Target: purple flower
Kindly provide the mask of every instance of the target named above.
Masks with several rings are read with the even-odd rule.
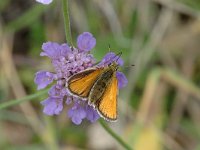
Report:
[[[121,72],[117,71],[116,75],[118,82],[118,88],[120,89],[126,86],[128,82],[128,81],[125,75]]]
[[[47,42],[42,45],[42,49],[41,56],[46,56],[50,58],[55,71],[53,73],[46,71],[41,71],[37,72],[35,76],[35,80],[34,80],[37,85],[38,90],[45,88],[46,86],[50,84],[54,81],[55,83],[50,89],[48,93],[49,97],[45,100],[40,103],[44,106],[43,112],[47,115],[57,115],[61,113],[63,109],[64,105],[73,105],[68,111],[68,115],[71,119],[73,123],[79,125],[83,119],[87,119],[91,122],[95,122],[100,117],[97,111],[93,107],[89,106],[87,101],[84,101],[79,98],[72,96],[68,91],[66,87],[66,83],[69,77],[79,72],[91,67],[95,66],[95,60],[93,56],[89,52],[96,44],[96,40],[91,33],[85,32],[77,37],[77,47],[71,47],[65,43],[66,44],[60,44],[53,42]],[[108,53],[96,67],[103,67],[108,65],[114,61],[116,61],[119,65],[123,65],[123,60],[117,55],[113,53]],[[117,72],[118,85],[120,89],[127,84],[127,80],[124,74],[120,72]]]
[[[48,93],[50,97],[55,98],[63,98],[66,94],[65,95],[66,91],[63,92],[63,90],[64,90],[62,86],[58,84],[56,84],[52,86]]]
[[[43,43],[42,48],[44,52],[41,52],[40,56],[47,56],[52,59],[58,59],[62,56],[65,57],[68,53],[72,52],[71,51],[70,47],[66,44],[59,45],[58,43],[52,42],[45,42],[47,43]]]
[[[35,0],[38,2],[46,5],[50,4],[53,0]]]
[[[84,107],[83,107],[77,103],[75,103],[75,104],[68,112],[68,116],[73,120],[71,121],[77,125],[79,125],[86,116],[86,111],[84,109]]]
[[[124,63],[122,59],[120,58],[122,57],[120,57],[114,53],[112,52],[110,52],[106,54],[102,60],[102,61],[97,65],[101,67],[104,66],[111,64],[113,61],[116,61],[119,66],[123,66]]]
[[[100,116],[99,115],[95,109],[94,111],[94,108],[88,105],[85,106],[86,113],[86,117],[89,121],[93,123],[94,122],[99,119]]]
[[[37,87],[38,90],[45,88],[48,84],[52,83],[54,78],[54,74],[51,73],[46,71],[39,71],[38,73],[37,71],[34,82],[38,85],[38,89]]]
[[[96,44],[96,40],[91,33],[87,32],[84,32],[84,33],[78,36],[77,43],[78,48],[82,51],[89,51],[93,48],[94,48]]]
[[[85,118],[91,122],[93,123],[94,122],[99,119],[100,116],[99,115],[96,110],[95,111],[93,107],[88,105],[87,102],[83,101],[79,99],[76,99],[75,102],[74,106],[68,111],[68,116],[73,120],[71,121],[77,125],[79,125],[82,121]]]
[[[44,106],[43,112],[47,115],[50,115],[51,116],[55,114],[57,115],[61,113],[59,112],[61,112],[63,108],[63,104],[61,103],[63,103],[63,99],[61,98],[56,98],[50,97],[45,100],[40,103]]]

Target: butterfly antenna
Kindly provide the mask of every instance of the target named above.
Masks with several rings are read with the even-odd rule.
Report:
[[[113,56],[112,60],[117,62],[121,56],[122,54],[122,52],[119,52],[119,53],[114,56]],[[111,47],[109,43],[108,47],[109,49],[109,54],[111,51]],[[117,59],[115,61],[114,59],[117,57]],[[109,62],[111,60],[106,61]]]
[[[122,52],[120,52],[115,56],[117,57],[118,56],[117,60],[115,61],[118,61],[122,54]]]
[[[111,52],[111,48],[110,44],[108,45],[109,53]]]
[[[128,66],[124,66],[124,68],[128,68],[136,66],[132,64],[133,65]]]

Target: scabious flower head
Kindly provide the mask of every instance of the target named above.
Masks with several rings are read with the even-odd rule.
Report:
[[[72,106],[68,111],[68,115],[71,119],[73,123],[77,124],[77,125],[81,123],[84,118],[94,123],[99,117],[97,111],[92,107],[87,104],[87,102],[79,98],[72,96],[68,91],[65,85],[69,77],[79,72],[91,67],[95,65],[95,60],[93,56],[88,52],[96,46],[96,40],[91,33],[85,32],[78,36],[77,41],[77,47],[71,47],[67,44],[60,44],[53,42],[47,42],[42,45],[43,52],[41,52],[40,56],[46,56],[50,58],[55,71],[54,73],[47,71],[40,71],[35,74],[35,80],[34,80],[38,87],[37,88],[38,90],[42,89],[46,87],[53,82],[56,82],[50,89],[48,93],[48,98],[41,102],[44,107],[43,112],[47,115],[57,115],[61,113],[63,108],[64,104]],[[120,57],[116,60],[115,53],[108,53],[97,66],[102,67],[109,65],[110,62],[116,61],[119,65],[123,65],[123,61]],[[117,72],[118,86],[120,88],[124,87],[127,84],[127,80],[124,74],[120,72]]]
[[[46,5],[50,4],[53,0],[35,0],[38,2]]]

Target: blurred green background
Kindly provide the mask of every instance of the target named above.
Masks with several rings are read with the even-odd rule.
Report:
[[[92,52],[99,62],[108,51],[109,44],[114,52],[122,52],[122,56],[125,61],[125,67],[120,69],[126,74],[129,81],[128,86],[120,91],[118,102],[119,118],[116,123],[109,123],[110,127],[126,141],[130,146],[136,150],[200,150],[200,30],[200,0],[69,0],[72,33],[74,44],[78,35],[85,31],[91,32],[97,40],[97,44],[95,48]],[[45,6],[32,0],[0,0],[0,103],[6,102],[12,99],[20,98],[30,94],[37,93],[36,86],[33,81],[35,72],[39,70],[47,70],[51,69],[51,64],[49,60],[40,56],[42,42],[51,41],[61,43],[65,43],[62,8],[61,0],[55,0],[49,5]],[[83,149],[92,150],[119,150],[123,149],[97,122],[92,124],[85,120],[80,126],[73,125],[66,114],[68,107],[66,106],[60,116],[47,117],[42,112],[41,100],[45,99],[48,95],[44,95],[43,97],[9,108],[0,111],[0,149],[5,150],[75,150]]]

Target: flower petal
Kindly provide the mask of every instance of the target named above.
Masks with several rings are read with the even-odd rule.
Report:
[[[43,43],[42,48],[44,52],[41,52],[40,56],[47,56],[51,58],[52,59],[57,59],[61,56],[66,56],[68,52],[72,52],[71,51],[70,47],[66,44],[59,45],[58,43],[52,42],[45,42],[47,43]]]
[[[53,0],[35,0],[38,2],[46,5],[50,4]]]
[[[77,103],[68,111],[68,115],[72,120],[72,122],[77,125],[78,125],[82,122],[82,118],[83,120],[86,116],[86,113],[83,107]]]
[[[80,51],[85,51],[85,52],[89,51],[93,48],[94,48],[96,44],[96,40],[91,33],[87,32],[84,32],[84,33],[78,36],[77,41],[77,45]]]
[[[66,102],[64,102],[68,105],[70,105],[72,102],[72,96],[67,96]]]
[[[114,61],[116,61],[119,66],[123,66],[124,63],[122,59],[120,58],[122,57],[117,56],[115,53],[111,52],[110,52],[106,54],[102,60],[98,65],[99,66],[105,66],[106,64],[106,66],[110,64]]]
[[[69,48],[68,44],[65,43],[61,45],[61,54],[62,56],[66,56],[67,54],[72,52],[70,46]]]
[[[43,112],[47,115],[52,116],[52,115],[56,115],[60,114],[61,110],[62,112],[63,106],[63,99],[58,99],[50,97],[45,100],[40,103],[44,106]]]
[[[54,74],[46,71],[40,71],[36,73],[35,76],[34,82],[38,85],[37,89],[39,90],[44,88],[51,83],[52,83],[52,82],[54,78]]]
[[[65,94],[62,93],[62,91],[64,87],[62,87],[58,85],[53,85],[49,91],[48,93],[50,97],[55,98],[63,98]]]
[[[86,105],[85,109],[86,111],[86,117],[89,121],[93,123],[94,122],[98,120],[100,116],[99,115],[96,110],[93,109],[93,107]]]
[[[116,75],[118,82],[118,88],[120,89],[126,86],[128,82],[128,81],[125,75],[121,72],[117,71]]]

